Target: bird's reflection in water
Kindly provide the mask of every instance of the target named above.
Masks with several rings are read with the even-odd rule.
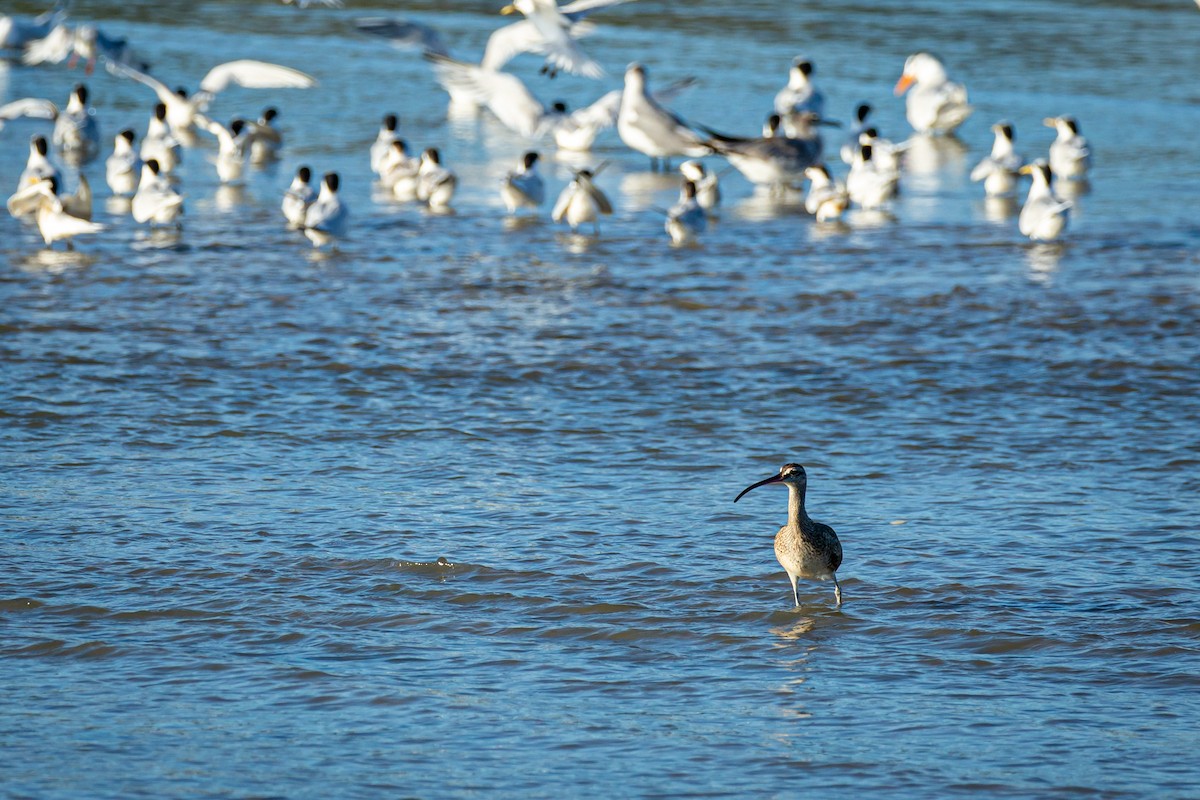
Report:
[[[216,189],[214,196],[214,206],[218,211],[225,212],[234,211],[244,204],[246,196],[245,187],[241,184],[223,184]]]
[[[842,237],[851,232],[852,228],[844,221],[840,219],[821,222],[815,222],[812,226],[810,236],[814,241],[818,241]]]
[[[122,196],[110,196],[105,201],[104,207],[107,213],[114,216],[128,216],[131,212],[131,207],[132,203],[131,198]]]
[[[57,274],[85,268],[97,262],[96,256],[77,250],[57,250],[46,248],[29,254],[17,262],[22,269],[29,271],[47,272],[53,274]]]
[[[1011,197],[985,197],[984,202],[984,216],[987,221],[998,224],[1006,224],[1016,217],[1019,213],[1020,206],[1015,198]]]
[[[503,219],[503,230],[511,232],[519,231],[539,226],[543,223],[542,219],[535,215],[521,215],[517,216],[508,216]]]
[[[896,223],[897,219],[893,213],[885,209],[860,209],[850,213],[849,222],[854,229],[869,229],[885,227]]]
[[[1066,251],[1065,246],[1061,243],[1037,243],[1029,245],[1026,250],[1026,261],[1029,271],[1029,277],[1031,281],[1048,286],[1053,282],[1053,277],[1058,271],[1061,259]]]
[[[948,174],[961,174],[965,172],[966,164],[967,146],[955,136],[937,136],[926,134],[915,134],[906,141],[903,156],[905,182],[914,187],[934,188],[941,177]]]
[[[802,193],[786,189],[777,190],[764,187],[757,187],[753,193],[736,204],[734,211],[741,219],[755,221],[770,220],[786,216],[808,216],[804,206],[804,197]]]
[[[624,175],[620,181],[620,191],[624,198],[624,207],[630,211],[642,211],[655,207],[658,203],[660,194],[676,191],[677,192],[682,184],[682,176],[676,172],[661,173],[649,172],[637,172]]]
[[[182,228],[173,226],[172,227],[152,228],[141,232],[136,235],[133,245],[134,249],[179,249],[183,247],[182,238]]]

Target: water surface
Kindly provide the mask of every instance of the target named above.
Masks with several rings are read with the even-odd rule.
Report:
[[[726,175],[724,213],[697,248],[670,248],[658,212],[678,189],[607,133],[592,156],[619,210],[594,242],[541,223],[506,225],[496,184],[528,145],[490,120],[446,121],[444,96],[419,58],[353,33],[355,16],[397,12],[389,5],[307,10],[236,0],[192,4],[165,17],[158,3],[79,2],[76,13],[128,38],[170,83],[194,83],[211,64],[248,55],[302,67],[321,80],[312,92],[229,91],[213,109],[225,116],[279,106],[288,144],[282,161],[234,192],[217,187],[209,146],[186,153],[187,219],[181,236],[153,236],[103,207],[103,164],[87,166],[108,231],[70,255],[42,253],[35,231],[0,218],[0,334],[4,533],[0,553],[3,784],[8,797],[473,797],[681,796],[1195,797],[1200,668],[1197,346],[1200,168],[1186,134],[1200,123],[1195,67],[1200,16],[1192,3],[925,3],[890,9],[851,3],[674,4],[646,1],[605,13],[586,47],[613,76],[602,82],[539,78],[533,57],[512,64],[541,97],[582,103],[617,85],[626,62],[643,60],[655,81],[700,76],[677,110],[723,131],[753,133],[797,52],[811,56],[835,117],[869,99],[887,136],[906,137],[902,103],[889,94],[906,55],[920,46],[940,51],[978,108],[959,136],[913,160],[891,220],[852,215],[844,228],[825,228]],[[1013,120],[1023,153],[1043,153],[1052,136],[1042,117],[1074,113],[1098,156],[1063,245],[1035,248],[985,205],[966,173],[989,148],[992,121]],[[803,584],[798,611],[770,546],[785,509],[784,492],[764,487],[733,505],[737,492],[794,459],[809,468],[809,511],[841,534],[846,605],[835,611],[830,584]],[[462,179],[455,215],[437,217],[375,197],[365,151],[384,112],[396,110],[412,146],[439,145]],[[297,165],[341,172],[354,229],[336,253],[320,257],[279,223],[278,199]],[[442,28],[455,51],[476,54],[499,19],[490,4],[410,3],[406,14]],[[145,88],[99,72],[90,80],[106,139],[128,124],[143,131],[150,97]],[[0,72],[0,99],[64,96],[81,73],[8,64]],[[15,185],[35,123],[19,121],[0,133],[0,184]],[[571,174],[546,151],[551,196]]]

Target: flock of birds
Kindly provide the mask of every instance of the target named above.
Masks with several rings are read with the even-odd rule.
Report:
[[[624,86],[573,112],[560,103],[546,106],[504,65],[521,52],[545,57],[544,74],[566,72],[598,79],[604,71],[580,46],[579,38],[591,31],[588,13],[632,0],[577,0],[561,7],[555,0],[515,0],[501,12],[524,17],[493,32],[478,63],[452,56],[436,30],[415,23],[384,19],[360,19],[358,29],[400,45],[420,48],[450,100],[451,114],[488,112],[517,134],[533,141],[551,138],[561,151],[588,152],[601,131],[613,127],[626,146],[650,158],[652,169],[670,170],[670,159],[681,158],[679,201],[665,211],[665,230],[675,244],[690,243],[702,235],[721,204],[720,178],[699,159],[722,156],[751,183],[772,194],[805,191],[804,207],[820,224],[839,220],[849,208],[884,209],[898,193],[908,143],[885,140],[869,120],[870,106],[860,105],[837,156],[849,169],[843,181],[825,163],[822,128],[836,124],[824,116],[824,96],[815,83],[813,62],[795,58],[759,137],[737,137],[687,123],[666,106],[695,81],[684,80],[652,92],[647,68],[635,62],[624,71]],[[84,61],[89,75],[97,63],[152,90],[156,99],[141,141],[131,128],[117,134],[104,166],[113,197],[127,198],[133,220],[154,226],[179,226],[185,203],[174,176],[184,152],[204,132],[217,140],[216,172],[223,185],[241,181],[248,162],[263,163],[275,158],[283,142],[272,107],[255,120],[236,118],[227,126],[206,115],[219,92],[233,85],[258,89],[309,88],[316,80],[294,68],[253,60],[240,60],[213,66],[194,93],[172,89],[152,75],[123,39],[108,36],[91,24],[69,25],[62,2],[37,19],[0,16],[0,50],[18,51],[26,64]],[[15,216],[34,220],[47,246],[105,229],[91,220],[92,192],[82,172],[75,193],[66,195],[50,150],[77,166],[100,157],[100,133],[86,86],[78,84],[61,109],[49,100],[28,97],[0,106],[0,124],[21,116],[53,121],[51,136],[32,137],[27,164],[6,207]],[[1059,184],[1086,180],[1091,154],[1074,118],[1059,115],[1044,121],[1057,132],[1047,158],[1026,162],[1015,150],[1012,124],[995,123],[992,151],[970,173],[989,198],[1014,198],[1023,174],[1033,179],[1018,218],[1019,232],[1040,243],[1058,239],[1066,227],[1071,202],[1055,192]],[[808,517],[805,507],[807,476],[800,464],[786,464],[778,474],[747,487],[734,501],[758,486],[780,483],[789,488],[788,522],[775,537],[775,554],[787,573],[798,605],[797,579],[833,580],[837,605],[843,600],[836,576],[843,550],[833,529]],[[459,180],[434,147],[412,155],[394,114],[386,114],[370,148],[369,162],[380,186],[401,201],[419,201],[435,211],[450,209]],[[965,88],[950,78],[943,62],[922,51],[906,60],[894,93],[906,95],[906,118],[917,136],[950,136],[973,113]],[[339,175],[326,172],[316,189],[310,167],[299,167],[281,202],[282,219],[318,247],[330,246],[347,233],[349,213],[339,194]],[[612,202],[596,182],[606,164],[578,170],[554,202],[551,217],[576,231],[589,224],[598,236],[600,217],[614,213]],[[499,194],[510,215],[538,211],[546,202],[546,186],[538,171],[539,153],[530,149],[503,179]],[[338,0],[281,0],[285,3],[339,5]]]
[[[815,82],[812,60],[795,58],[759,137],[737,137],[686,122],[667,107],[695,81],[688,79],[652,91],[647,68],[635,62],[626,69],[623,86],[574,111],[540,102],[522,80],[503,67],[521,52],[544,56],[543,74],[565,72],[598,79],[605,72],[578,43],[594,26],[585,19],[590,13],[632,0],[576,0],[560,7],[555,0],[515,0],[501,12],[522,14],[522,19],[492,32],[479,63],[452,56],[436,29],[406,21],[374,18],[358,20],[357,29],[400,46],[420,48],[450,100],[450,114],[489,112],[515,133],[532,141],[552,139],[559,150],[588,153],[600,132],[613,126],[624,145],[650,158],[652,168],[670,169],[670,159],[681,157],[679,201],[663,211],[665,231],[677,245],[697,241],[721,204],[720,176],[700,159],[721,156],[753,185],[775,195],[805,190],[804,208],[821,223],[836,222],[851,208],[886,209],[898,192],[909,142],[889,142],[869,121],[870,105],[860,105],[837,156],[849,167],[844,180],[835,176],[824,159],[823,128],[840,125],[824,116],[825,97]],[[121,130],[106,161],[106,178],[114,197],[129,198],[129,211],[138,223],[178,227],[185,206],[175,173],[184,153],[205,132],[217,141],[216,171],[223,185],[241,182],[247,162],[262,163],[275,158],[283,139],[270,107],[256,120],[236,118],[227,126],[205,115],[216,94],[233,85],[259,89],[309,88],[316,80],[298,70],[253,59],[219,64],[206,74],[195,93],[170,88],[152,75],[126,42],[89,24],[69,25],[63,0],[39,18],[0,17],[0,49],[19,53],[26,64],[84,61],[89,74],[97,63],[154,91],[156,101],[140,144],[133,129]],[[0,123],[22,116],[53,120],[52,137],[34,136],[17,191],[7,200],[10,214],[35,221],[46,245],[103,230],[91,217],[91,189],[82,173],[75,193],[64,194],[61,175],[49,151],[76,166],[100,156],[99,130],[86,86],[79,84],[61,109],[48,99],[24,98],[0,106]],[[1033,179],[1018,218],[1019,232],[1038,242],[1056,241],[1065,229],[1071,204],[1055,188],[1086,179],[1091,154],[1074,118],[1061,116],[1045,120],[1057,132],[1047,158],[1027,162],[1015,151],[1012,125],[996,123],[992,151],[971,173],[989,198],[1013,198],[1024,174]],[[370,151],[370,163],[380,185],[401,201],[420,201],[436,212],[450,209],[459,180],[434,147],[412,155],[393,114],[387,114]],[[973,113],[964,87],[951,79],[940,59],[924,51],[908,57],[894,92],[906,95],[906,116],[917,137],[950,136]],[[284,222],[309,238],[316,247],[330,246],[347,233],[349,213],[338,193],[339,175],[327,172],[314,187],[312,170],[301,166],[281,201]],[[551,219],[599,235],[599,218],[613,213],[613,203],[596,182],[605,164],[577,171],[552,206]],[[545,184],[538,171],[539,153],[530,149],[503,180],[499,195],[511,215],[538,210],[546,203]]]

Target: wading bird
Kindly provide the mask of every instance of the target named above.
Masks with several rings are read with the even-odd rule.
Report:
[[[804,508],[807,478],[803,466],[790,462],[781,468],[779,474],[760,481],[744,489],[735,499],[735,503],[748,492],[763,485],[782,483],[789,489],[788,522],[777,533],[774,540],[774,548],[777,559],[787,573],[792,586],[796,607],[800,606],[797,588],[797,578],[834,581],[836,606],[840,607],[842,602],[841,590],[835,574],[842,561],[842,547],[834,530],[829,526],[811,519]]]

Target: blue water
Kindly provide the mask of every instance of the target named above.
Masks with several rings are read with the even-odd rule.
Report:
[[[754,133],[797,51],[811,56],[835,117],[869,99],[891,139],[909,135],[893,85],[906,55],[921,46],[940,51],[978,109],[955,142],[940,142],[909,163],[891,219],[852,214],[843,228],[817,227],[796,204],[759,197],[735,172],[724,176],[725,209],[697,248],[671,248],[658,213],[679,189],[607,132],[593,154],[618,211],[594,241],[543,222],[505,223],[496,183],[529,145],[490,119],[447,121],[444,96],[419,57],[353,33],[356,16],[397,12],[441,28],[455,51],[476,55],[500,19],[489,4],[306,10],[237,0],[192,4],[169,19],[157,4],[79,3],[74,16],[125,36],[172,86],[232,57],[257,57],[301,67],[321,81],[308,93],[232,90],[214,105],[223,116],[279,106],[287,144],[282,161],[231,192],[217,186],[210,142],[185,154],[183,232],[151,235],[106,206],[102,162],[86,166],[106,230],[70,254],[45,252],[34,229],[0,218],[0,511],[0,784],[6,797],[785,797],[1191,797],[1199,794],[1200,633],[1198,324],[1200,320],[1200,167],[1188,138],[1200,119],[1195,73],[1200,14],[1192,3],[983,3],[876,8],[845,3],[638,3],[604,12],[585,47],[611,74],[604,82],[540,78],[532,56],[511,65],[542,96],[582,103],[617,85],[625,63],[640,58],[659,82],[695,73],[702,83],[675,104],[683,115],[729,132]],[[1042,117],[1073,113],[1096,150],[1094,173],[1061,246],[1028,245],[1011,217],[993,218],[966,173],[989,150],[991,122],[1013,120],[1022,152],[1043,154],[1052,137]],[[784,492],[768,487],[731,499],[790,460],[807,466],[810,514],[837,529],[845,550],[840,611],[830,584],[802,583],[798,610],[770,543],[786,512]],[[366,151],[384,112],[395,111],[412,146],[439,145],[461,180],[455,215],[436,217],[373,192]],[[320,256],[281,223],[279,198],[299,163],[341,172],[353,227],[336,252]],[[101,71],[89,78],[106,140],[127,124],[144,131],[150,92]],[[9,63],[0,70],[0,102],[29,95],[61,100],[82,72]],[[0,186],[15,186],[30,136],[46,125],[22,120],[0,131]],[[551,197],[571,176],[543,143]]]

